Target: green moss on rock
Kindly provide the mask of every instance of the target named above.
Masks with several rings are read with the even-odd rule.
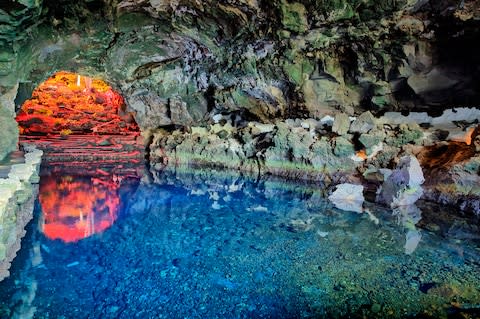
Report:
[[[353,144],[346,138],[342,136],[338,136],[340,137],[336,137],[334,141],[335,145],[334,150],[334,154],[339,157],[349,157],[353,155],[355,150]]]
[[[365,146],[367,155],[371,155],[372,151],[372,147],[379,144],[380,143],[384,141],[385,135],[383,131],[381,130],[374,130],[373,132],[367,133],[362,134],[359,138],[359,141]]]
[[[356,1],[342,0],[329,0],[330,9],[328,13],[328,20],[333,21],[337,21],[350,19],[354,17],[355,15],[355,11],[353,5],[355,4],[351,3]]]
[[[420,140],[423,136],[423,132],[421,128],[417,124],[413,123],[409,123],[407,124],[401,124],[397,129],[394,134],[388,136],[385,140],[386,144],[391,146],[398,147],[410,143],[415,143]]]
[[[306,15],[306,10],[303,4],[297,2],[291,3],[283,2],[281,6],[282,18],[282,23],[285,29],[289,30],[294,32],[301,33],[305,32],[308,28],[308,23]]]
[[[314,64],[310,60],[302,58],[298,58],[291,62],[284,62],[283,69],[286,75],[292,83],[296,84],[296,86],[301,87],[306,80],[308,79],[309,75],[313,72],[314,68]]]

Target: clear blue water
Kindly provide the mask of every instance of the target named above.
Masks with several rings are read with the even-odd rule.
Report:
[[[363,214],[338,210],[325,200],[320,187],[269,180],[256,181],[247,178],[202,172],[171,175],[144,176],[143,180],[103,170],[93,176],[58,171],[42,176],[41,196],[9,278],[0,283],[0,318],[262,318],[401,317],[474,317],[480,315],[480,259],[478,221],[452,217],[450,209],[425,205],[394,211],[370,205]],[[91,193],[98,197],[92,203],[88,203]]]

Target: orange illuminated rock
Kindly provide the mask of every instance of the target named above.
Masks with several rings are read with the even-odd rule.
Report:
[[[55,74],[40,85],[32,94],[32,98],[25,102],[16,118],[22,134],[34,134],[43,135],[55,133],[64,136],[71,134],[86,134],[90,133],[107,134],[125,134],[139,130],[130,113],[125,113],[125,106],[123,98],[102,80],[94,79],[76,74],[62,71]]]
[[[424,147],[422,151],[418,155],[422,167],[428,169],[429,174],[437,174],[436,170],[440,169],[447,170],[456,164],[467,160],[476,155],[477,152],[480,151],[480,126],[467,131],[464,138],[459,141],[440,142],[431,146]]]
[[[97,178],[90,177],[74,178],[67,175],[59,177],[49,176],[45,176],[41,178],[39,199],[42,209],[44,218],[43,219],[42,231],[49,239],[59,239],[65,242],[74,242],[90,236],[96,233],[101,233],[112,225],[117,218],[120,201],[118,193],[119,183],[115,179],[113,175],[97,177]]]
[[[471,145],[472,143],[472,138],[475,131],[475,127],[470,127],[472,128],[468,128],[462,135],[456,136],[450,139],[451,141],[458,142],[462,142],[468,145]]]
[[[360,158],[364,160],[366,160],[368,158],[366,153],[365,149],[363,149],[358,151],[357,151],[355,155]]]

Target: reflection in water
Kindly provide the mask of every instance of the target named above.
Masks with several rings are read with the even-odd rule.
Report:
[[[393,215],[397,216],[397,220],[398,224],[403,225],[407,231],[406,235],[405,246],[405,254],[409,255],[413,253],[417,248],[421,240],[422,236],[420,230],[416,228],[416,224],[422,219],[421,215],[422,213],[420,209],[415,205],[408,205],[406,206],[399,206],[393,210]]]
[[[96,233],[100,233],[111,226],[117,218],[120,200],[118,193],[119,186],[121,179],[115,175],[109,175],[98,177],[90,177],[65,175],[63,176],[44,176],[41,181],[39,198],[43,213],[43,219],[42,231],[49,239],[60,239],[66,242],[74,242],[90,236]]]
[[[476,220],[452,218],[450,210],[425,205],[401,207],[394,211],[366,203],[364,214],[339,210],[324,198],[322,189],[315,185],[302,185],[273,180],[190,172],[159,173],[134,181],[115,171],[124,178],[117,189],[106,185],[119,183],[111,169],[90,168],[75,175],[72,170],[47,172],[51,176],[66,176],[62,179],[44,176],[42,190],[54,194],[44,194],[45,198],[56,197],[56,207],[77,208],[76,222],[80,219],[74,196],[76,189],[83,197],[82,208],[103,209],[106,213],[92,217],[95,222],[109,215],[105,203],[88,202],[89,196],[101,189],[119,196],[116,223],[101,235],[73,243],[52,240],[38,233],[39,228],[32,226],[20,251],[23,256],[12,269],[12,276],[0,284],[0,318],[33,317],[38,318],[224,318],[395,318],[416,317],[429,318],[466,317],[480,301],[480,264],[478,228],[465,227],[479,224]],[[54,216],[57,223],[71,218],[67,216]],[[107,176],[99,182],[87,176]],[[51,223],[50,213],[46,211],[45,224]],[[81,183],[91,187],[87,193]],[[442,237],[428,229],[441,231]]]

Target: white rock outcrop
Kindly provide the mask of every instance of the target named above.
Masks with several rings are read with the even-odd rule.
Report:
[[[414,204],[423,194],[423,189],[421,186],[425,180],[423,174],[423,172],[418,161],[415,156],[409,155],[401,158],[395,170],[390,174],[381,187],[378,192],[377,201],[384,203],[392,207],[396,207],[410,205]]]
[[[334,205],[336,208],[347,211],[351,211],[359,213],[363,213],[363,207],[362,207],[364,200],[363,192],[364,188],[362,185],[358,185],[347,183],[336,185],[336,189],[328,198]]]
[[[39,176],[39,169],[43,152],[34,148],[25,148],[25,163],[11,165],[7,178],[0,178],[0,277],[0,281],[4,279],[9,273],[10,264],[20,248],[21,239],[25,234],[25,226],[30,221],[33,216],[33,208],[38,188]]]

